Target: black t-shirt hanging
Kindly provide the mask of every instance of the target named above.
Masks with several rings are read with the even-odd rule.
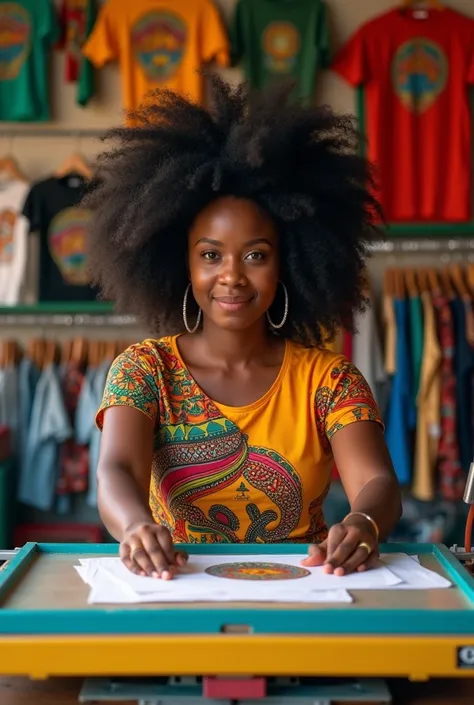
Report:
[[[85,191],[86,183],[80,176],[70,175],[60,179],[52,177],[33,185],[25,203],[24,212],[30,223],[30,231],[40,233],[39,282],[39,302],[55,301],[89,301],[97,299],[97,292],[88,283],[86,267],[85,237],[90,214],[78,205]]]

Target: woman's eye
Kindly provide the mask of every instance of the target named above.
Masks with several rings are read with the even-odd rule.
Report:
[[[217,252],[209,251],[207,252],[203,252],[201,256],[205,259],[213,261],[214,260],[218,258],[218,254]]]
[[[246,257],[246,259],[250,259],[256,261],[261,260],[264,258],[264,254],[260,252],[250,252]]]

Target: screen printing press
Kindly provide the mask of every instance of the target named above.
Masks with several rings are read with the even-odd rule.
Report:
[[[36,680],[56,676],[85,676],[81,701],[134,700],[147,704],[200,703],[210,698],[221,704],[265,699],[275,704],[388,703],[391,699],[383,679],[392,677],[425,680],[432,678],[470,678],[474,676],[474,578],[462,563],[463,556],[439,544],[390,544],[380,547],[383,554],[403,552],[417,557],[418,563],[450,581],[451,588],[428,590],[351,590],[352,602],[304,604],[300,602],[206,602],[135,604],[89,604],[89,589],[74,569],[82,559],[118,556],[117,545],[38,544],[30,543],[12,554],[0,574],[0,675],[25,675]],[[306,555],[307,545],[186,545],[191,558],[201,556],[238,561],[240,555],[273,555],[276,561],[289,552]]]

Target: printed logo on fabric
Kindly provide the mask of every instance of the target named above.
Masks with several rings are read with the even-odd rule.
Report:
[[[301,43],[300,33],[294,25],[288,22],[272,22],[265,30],[263,34],[262,43],[265,59],[265,64],[268,70],[274,73],[281,74],[289,74],[295,70]]]
[[[187,28],[185,23],[178,15],[166,10],[159,10],[146,13],[134,26],[132,32],[132,44],[135,57],[150,81],[164,81],[170,79],[177,71],[183,58],[186,47],[187,37]]]
[[[71,207],[60,212],[52,221],[49,228],[48,239],[49,251],[65,282],[70,285],[84,286],[90,283],[86,267],[86,232],[91,215],[87,210],[75,207]]]
[[[421,36],[410,40],[401,45],[395,54],[392,64],[392,79],[394,90],[403,104],[409,111],[419,114],[424,112],[433,105],[445,89],[447,84],[449,73],[449,64],[444,50],[436,43]]]
[[[15,212],[9,209],[6,209],[0,212],[0,263],[11,263],[13,259],[14,249],[14,231],[17,218]]]
[[[0,80],[11,80],[17,78],[30,52],[31,46],[31,25],[30,16],[26,9],[17,3],[0,3]]]

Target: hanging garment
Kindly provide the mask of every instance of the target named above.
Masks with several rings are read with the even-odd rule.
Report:
[[[383,357],[380,338],[374,311],[372,307],[368,307],[365,311],[356,315],[355,320],[355,327],[357,332],[352,339],[352,361],[368,382],[378,406],[383,414],[386,406],[386,387],[387,375],[384,368]]]
[[[75,175],[69,175],[62,178],[50,177],[33,185],[25,203],[23,211],[29,222],[31,232],[38,232],[40,237],[39,270],[39,300],[43,302],[62,301],[88,301],[97,299],[97,290],[90,286],[86,257],[86,234],[91,214],[79,206],[87,185],[85,180]]]
[[[95,423],[95,414],[101,403],[104,392],[107,376],[110,366],[110,362],[105,362],[96,368],[91,368],[87,370],[76,410],[75,422],[76,436],[78,442],[89,446],[89,472],[87,502],[90,507],[97,507],[97,471],[99,456],[101,434]]]
[[[59,473],[57,485],[58,505],[58,512],[64,514],[70,510],[70,495],[85,492],[87,487],[89,468],[89,459],[87,446],[78,442],[74,436],[65,441],[60,450]],[[66,367],[61,383],[65,405],[71,425],[73,425],[79,397],[84,380],[84,373],[78,364],[74,362],[69,362]]]
[[[76,100],[79,105],[86,106],[94,93],[94,69],[90,61],[82,55],[82,49],[95,24],[97,12],[97,5],[96,0],[62,0],[60,20],[62,35],[61,45],[65,50],[65,69],[67,82],[77,82],[77,95]]]
[[[397,329],[395,314],[394,299],[390,296],[384,295],[383,300],[383,316],[385,331],[385,359],[384,361],[386,374],[390,376],[395,374],[396,370]]]
[[[434,499],[436,494],[436,465],[441,427],[440,368],[442,357],[442,353],[437,334],[435,313],[430,294],[424,291],[421,295],[424,321],[423,330],[423,354],[419,390],[417,398],[418,416],[416,432],[415,454],[412,493],[413,497],[419,500],[428,501]]]
[[[0,29],[1,41],[0,64],[0,120],[12,122],[35,121],[48,121],[50,117],[49,96],[49,62],[51,49],[58,40],[60,35],[55,9],[52,0],[17,0],[10,2],[1,1],[0,6]]]
[[[120,64],[125,108],[129,110],[137,110],[149,92],[158,87],[165,88],[188,96],[194,101],[202,104],[204,97],[204,82],[199,70],[204,65],[215,61],[221,67],[229,64],[229,43],[224,24],[212,0],[108,0],[101,8],[94,28],[83,49],[83,54],[99,69],[111,61],[118,60]]]
[[[448,300],[439,292],[434,292],[433,297],[433,303],[436,311],[437,329],[442,352],[441,373],[441,434],[438,453],[438,466],[440,486],[440,492],[443,498],[449,500],[461,500],[463,495],[465,482],[465,475],[462,471],[457,433],[456,379],[454,369],[454,351],[455,341],[452,312]]]
[[[434,10],[428,11],[423,19],[416,18],[411,11],[396,7],[372,19],[359,28],[335,59],[333,68],[354,87],[364,85],[367,123],[365,132],[368,136],[368,158],[377,168],[378,194],[387,222],[404,221],[456,222],[471,220],[471,119],[468,88],[474,83],[474,20],[447,7],[441,12]]]
[[[394,300],[394,308],[396,324],[396,371],[393,378],[391,391],[387,411],[385,437],[399,482],[403,485],[410,483],[412,476],[412,460],[410,444],[410,429],[414,427],[416,415],[416,409],[414,405],[411,386],[411,372],[408,342],[408,302],[404,300]]]
[[[26,446],[26,455],[18,489],[18,497],[19,501],[35,508],[47,511],[52,509],[54,503],[59,461],[59,445],[72,436],[72,430],[64,404],[61,388],[56,367],[50,364],[43,372],[37,384],[32,407]]]
[[[454,366],[456,381],[457,431],[461,465],[466,474],[473,459],[472,450],[474,442],[472,428],[472,402],[470,381],[474,365],[474,352],[469,345],[466,335],[466,320],[465,303],[459,297],[451,302],[453,318],[455,342],[454,353]]]
[[[423,313],[423,305],[420,297],[410,297],[409,302],[410,338],[410,352],[412,363],[412,388],[414,401],[417,403],[418,394],[420,386],[421,371],[423,358],[424,336]]]
[[[29,190],[29,185],[21,180],[6,181],[0,180],[0,305],[5,306],[17,305],[20,301],[20,293],[25,271],[27,255],[28,220],[22,215],[23,206]]]
[[[313,98],[317,76],[320,70],[327,67],[329,62],[330,42],[326,5],[320,0],[299,0],[293,3],[286,0],[275,0],[260,2],[252,0],[238,0],[230,30],[233,65],[242,62],[245,77],[252,87],[258,90],[281,79],[291,79],[294,86],[293,94],[296,100],[310,102]]]
[[[30,359],[26,356],[19,362],[18,373],[19,413],[18,436],[19,479],[19,485],[23,485],[25,475],[27,472],[27,455],[26,451],[27,447],[28,432],[30,425],[31,415],[36,388],[38,382],[40,378],[40,372]]]

